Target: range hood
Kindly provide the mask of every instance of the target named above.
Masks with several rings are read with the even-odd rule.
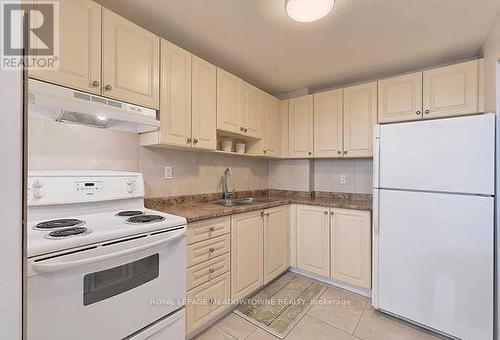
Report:
[[[148,132],[157,130],[161,124],[156,118],[156,111],[151,109],[90,94],[51,84],[36,80],[29,79],[28,89],[29,95],[29,103],[28,112],[30,116],[37,117],[42,117],[60,122],[76,124],[105,129],[111,129],[129,132],[138,133]]]

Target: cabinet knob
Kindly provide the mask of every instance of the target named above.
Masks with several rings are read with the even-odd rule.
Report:
[[[103,88],[108,91],[112,90],[112,86],[108,84],[109,85],[107,85]]]
[[[213,226],[209,228],[210,233],[211,232],[214,232],[215,228]]]
[[[246,128],[244,128],[244,132],[247,132],[249,130]]]
[[[268,217],[270,216],[270,213],[268,213],[264,214]]]
[[[426,111],[425,109],[425,114],[429,114],[430,112],[430,111],[428,108]]]
[[[308,155],[312,155],[312,152],[308,152]]]
[[[330,215],[334,215],[335,214],[332,210],[330,213]]]
[[[209,271],[209,273],[213,273],[216,271],[212,268],[210,268]]]
[[[191,138],[187,138],[186,141],[187,145],[188,144],[192,142],[192,139]]]
[[[240,127],[240,131],[244,131],[244,128],[242,127]]]
[[[262,211],[260,215],[262,218],[265,216],[265,213]]]
[[[198,139],[194,138],[196,139],[193,139],[194,144],[197,144],[198,143]]]
[[[263,153],[266,154],[267,152],[267,150],[263,150]]]
[[[338,153],[339,155],[343,153],[341,151],[337,151],[337,155]]]
[[[324,211],[324,214],[327,215],[328,215],[329,212],[328,211]]]
[[[420,115],[421,113],[421,112],[419,109],[417,112],[416,110],[416,115]]]
[[[91,83],[92,88],[93,87],[99,87],[100,84],[99,81],[95,80]]]
[[[210,249],[209,247],[209,252],[213,253],[215,250],[212,246]]]
[[[344,151],[344,154],[347,154],[348,152],[349,151]]]

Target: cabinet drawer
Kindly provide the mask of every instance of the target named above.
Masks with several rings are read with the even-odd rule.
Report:
[[[230,233],[230,215],[225,217],[211,219],[194,223],[188,225],[187,230],[187,240],[188,244],[192,244],[198,242],[210,239],[224,235]]]
[[[230,250],[230,235],[226,235],[220,237],[204,241],[194,244],[192,244],[187,247],[187,266],[190,267],[208,260],[214,259],[214,258],[229,252]]]
[[[192,267],[187,270],[187,282],[188,290],[198,286],[229,271],[230,269],[230,253],[202,263]]]
[[[228,301],[230,298],[230,272],[208,282],[192,290],[188,291],[187,296],[188,302],[186,309],[187,318],[186,323],[187,333],[190,333],[212,319],[218,314],[230,307]]]

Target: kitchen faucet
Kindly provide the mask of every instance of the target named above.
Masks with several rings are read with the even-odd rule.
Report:
[[[222,179],[223,198],[227,200],[231,200],[235,198],[235,190],[229,191],[228,184],[228,176],[229,178],[231,174],[229,168],[226,168],[224,172],[224,175]]]

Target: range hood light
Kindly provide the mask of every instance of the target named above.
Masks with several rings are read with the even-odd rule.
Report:
[[[332,9],[334,5],[335,0],[287,0],[285,4],[287,14],[292,20],[303,23],[312,22],[320,19],[327,15]]]

